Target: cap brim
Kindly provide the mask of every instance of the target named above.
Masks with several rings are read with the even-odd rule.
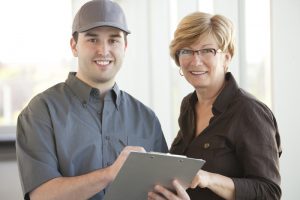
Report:
[[[97,27],[107,26],[119,29],[127,33],[128,34],[132,33],[125,27],[122,27],[115,23],[111,22],[96,22],[80,28],[75,32],[84,32]]]

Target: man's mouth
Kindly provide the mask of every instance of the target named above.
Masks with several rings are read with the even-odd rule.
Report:
[[[107,60],[97,60],[94,62],[98,65],[104,66],[108,65],[113,61]]]

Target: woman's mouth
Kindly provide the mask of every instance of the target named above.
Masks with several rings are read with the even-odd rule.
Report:
[[[203,75],[207,73],[207,71],[191,71],[190,73],[193,75]]]

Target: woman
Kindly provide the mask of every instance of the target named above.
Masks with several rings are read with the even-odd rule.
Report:
[[[180,72],[196,90],[184,98],[181,105],[179,120],[180,130],[172,145],[170,152],[174,154],[180,154],[189,157],[205,159],[207,164],[197,174],[187,192],[178,180],[172,181],[177,193],[172,192],[158,185],[154,187],[153,192],[149,192],[148,199],[202,199],[206,200],[229,199],[280,199],[281,195],[279,167],[279,157],[281,153],[280,139],[275,118],[268,107],[243,90],[239,88],[232,74],[227,71],[235,50],[233,25],[230,20],[220,15],[212,15],[200,12],[195,12],[182,19],[175,32],[173,40],[170,45],[171,56],[180,68]]]

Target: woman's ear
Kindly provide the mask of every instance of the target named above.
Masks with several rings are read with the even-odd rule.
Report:
[[[228,67],[231,61],[231,57],[232,58],[230,54],[228,52],[225,54],[224,61],[224,68],[226,73],[228,71]]]
[[[77,44],[77,43],[73,37],[70,39],[70,46],[74,57],[78,57]]]

